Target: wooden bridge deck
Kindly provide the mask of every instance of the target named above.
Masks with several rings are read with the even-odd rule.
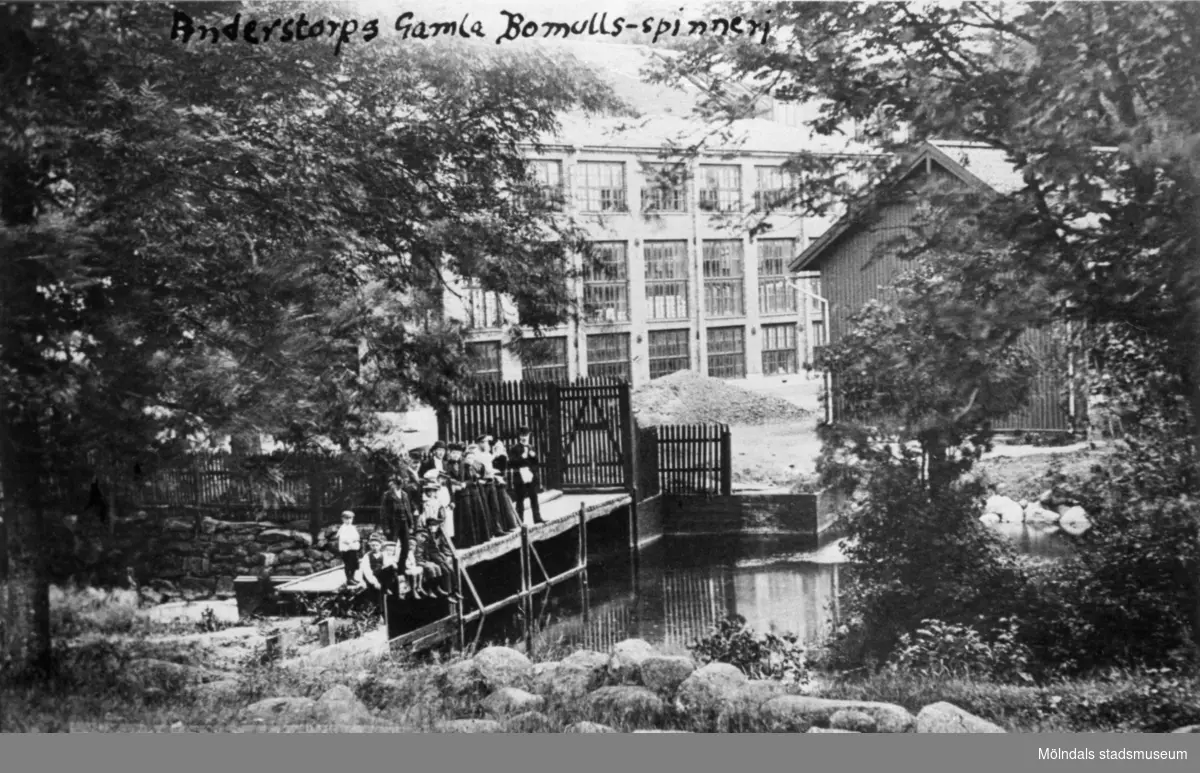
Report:
[[[543,492],[539,499],[541,513],[545,522],[541,524],[531,524],[531,512],[526,507],[525,516],[529,540],[533,542],[547,540],[578,526],[579,509],[584,508],[586,520],[590,521],[608,514],[620,507],[630,504],[631,498],[627,492],[615,491],[565,495],[557,491]],[[345,583],[344,568],[337,566],[275,587],[276,592],[292,594],[319,594],[336,593]],[[521,548],[521,531],[517,530],[503,536],[458,552],[460,566],[464,568],[493,559]]]

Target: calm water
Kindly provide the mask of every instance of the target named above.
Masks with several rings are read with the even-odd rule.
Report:
[[[687,653],[687,645],[705,634],[716,622],[731,614],[741,614],[756,630],[794,633],[811,644],[825,637],[837,615],[839,579],[846,561],[837,539],[819,545],[795,536],[730,535],[714,536],[665,537],[641,551],[636,566],[623,556],[590,565],[586,620],[579,585],[573,580],[556,587],[550,599],[539,605],[543,628],[537,645],[584,647],[604,651],[623,638],[644,638],[665,652]],[[993,527],[1012,540],[1022,553],[1054,558],[1069,550],[1068,539],[1052,526],[1005,524]],[[519,638],[519,629],[509,623],[485,632],[485,638]]]

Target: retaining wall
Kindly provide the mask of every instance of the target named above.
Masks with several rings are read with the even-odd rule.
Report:
[[[795,533],[820,536],[831,528],[835,523],[842,499],[828,492],[798,494],[779,492],[741,492],[725,496],[698,496],[663,494],[660,505],[663,534]]]

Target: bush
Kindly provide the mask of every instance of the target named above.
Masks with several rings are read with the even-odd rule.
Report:
[[[857,668],[873,662],[886,662],[904,634],[917,631],[927,619],[938,619],[950,624],[971,625],[983,618],[985,625],[995,625],[1012,613],[1013,600],[1020,597],[1024,579],[1013,549],[1001,537],[980,523],[984,490],[979,482],[965,480],[934,490],[922,483],[917,460],[910,457],[887,463],[877,463],[866,482],[863,500],[845,519],[846,533],[856,540],[846,551],[852,562],[844,571],[842,608],[844,625],[829,644],[829,666],[836,668]]]
[[[707,636],[691,644],[689,648],[701,663],[721,662],[735,666],[752,679],[773,679],[789,684],[801,685],[809,683],[810,672],[805,649],[794,634],[759,633],[748,627],[744,618],[739,615],[733,615],[719,622]]]
[[[1030,650],[1018,640],[1019,624],[1015,618],[1001,618],[999,626],[992,629],[990,642],[975,628],[934,619],[924,620],[921,627],[911,634],[903,634],[889,664],[894,669],[937,679],[958,678],[971,678],[1004,681],[1033,681],[1029,673]]]
[[[1088,727],[1103,727],[1121,731],[1148,732],[1168,732],[1183,726],[1200,723],[1200,685],[1194,677],[1188,677],[1172,668],[1146,670],[1131,674],[1115,671],[1108,675],[1107,681],[1116,685],[1116,689],[1093,696],[1080,696],[1069,701],[1061,708],[1078,725]]]

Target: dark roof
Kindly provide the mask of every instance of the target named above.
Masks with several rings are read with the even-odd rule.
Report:
[[[878,201],[884,191],[896,186],[917,172],[928,163],[935,163],[968,185],[982,192],[1010,194],[1022,189],[1025,185],[1023,177],[1008,160],[1005,151],[981,143],[941,141],[927,141],[920,146],[910,160],[893,173],[889,180],[882,182],[864,201],[842,217],[789,263],[790,272],[812,270],[829,248],[860,221],[867,210]]]

